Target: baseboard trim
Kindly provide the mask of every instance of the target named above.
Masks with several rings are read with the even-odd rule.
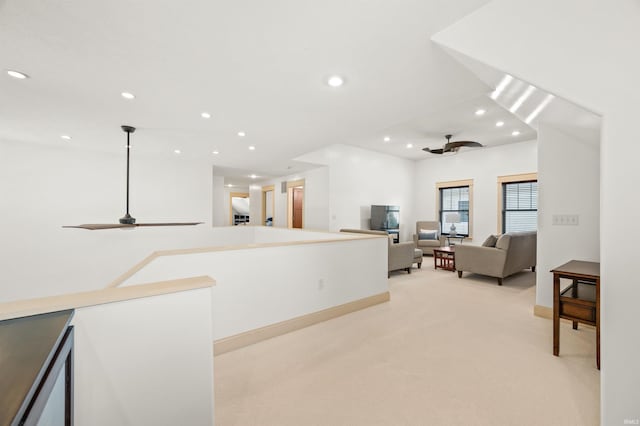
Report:
[[[540,305],[534,305],[534,311],[533,309],[534,316],[536,316],[548,319],[553,319],[553,310],[552,308]]]
[[[281,335],[315,324],[391,300],[389,291],[354,301],[309,314],[287,320],[214,341],[214,355],[218,355],[238,349],[264,340]]]

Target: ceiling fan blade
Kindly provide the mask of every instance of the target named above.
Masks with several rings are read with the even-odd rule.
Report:
[[[445,146],[445,151],[449,151],[455,149],[455,148],[466,147],[480,147],[484,146],[481,143],[473,141],[457,141],[453,142],[448,142]]]
[[[435,149],[423,148],[423,152],[424,151],[434,154],[442,154],[444,151],[444,149]]]
[[[85,224],[74,226],[63,226],[63,228],[77,228],[91,230],[118,229],[121,228],[149,227],[154,226],[191,226],[201,224],[204,222],[172,222],[170,223],[148,223],[126,224]]]
[[[204,222],[171,222],[169,223],[138,223],[133,226],[139,226],[143,227],[150,226],[191,226],[201,224]]]
[[[128,224],[81,224],[83,225],[71,226],[61,226],[64,228],[77,228],[91,230],[115,229],[120,228],[132,228],[136,225]]]

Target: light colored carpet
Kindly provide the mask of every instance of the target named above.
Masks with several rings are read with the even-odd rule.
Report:
[[[500,288],[493,279],[472,274],[458,280],[456,273],[433,270],[431,259],[426,257],[421,271],[391,273],[391,298],[389,302],[215,357],[215,416],[217,426],[248,425],[548,425],[597,425],[599,421],[600,376],[595,366],[595,329],[581,325],[579,331],[572,331],[569,322],[562,323],[560,357],[552,356],[552,322],[532,315],[535,298],[535,273],[523,272],[507,279]]]

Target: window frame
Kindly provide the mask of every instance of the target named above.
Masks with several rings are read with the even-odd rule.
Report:
[[[497,189],[498,193],[497,199],[498,203],[497,214],[497,233],[500,234],[504,233],[504,217],[505,213],[504,206],[504,199],[505,195],[503,189],[505,184],[532,182],[538,182],[537,172],[531,172],[533,173],[516,174],[514,175],[498,176],[497,183]]]
[[[469,193],[469,199],[468,214],[469,218],[468,225],[468,234],[457,233],[457,235],[464,235],[466,239],[473,240],[473,186],[474,182],[473,179],[467,179],[465,180],[449,181],[436,183],[436,216],[439,223],[441,235],[448,236],[450,232],[442,232],[442,225],[443,227],[442,219],[441,190],[446,189],[450,189],[464,187],[468,187]],[[460,210],[456,210],[458,213]]]

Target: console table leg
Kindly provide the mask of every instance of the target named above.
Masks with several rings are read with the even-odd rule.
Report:
[[[559,313],[560,305],[559,307],[560,289],[560,277],[554,273],[553,290],[553,298],[554,296],[553,305],[553,354],[557,357],[559,354],[559,326],[560,320]]]
[[[596,349],[597,353],[596,355],[597,367],[600,371],[600,278],[598,277],[596,281],[596,340]]]

